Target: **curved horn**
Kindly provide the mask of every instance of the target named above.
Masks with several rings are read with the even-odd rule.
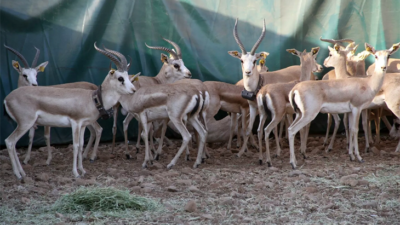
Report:
[[[107,51],[101,49],[96,46],[96,41],[94,44],[95,49],[99,52],[106,56],[107,57],[117,66],[118,70],[122,69],[122,67],[121,63],[117,58],[116,56],[115,56],[111,53]]]
[[[179,59],[182,59],[181,53],[181,49],[180,48],[176,43],[165,38],[163,38],[163,39],[172,45],[173,45],[176,51],[176,53]]]
[[[130,60],[129,64],[127,64],[127,70],[128,72],[132,64],[132,59],[129,55],[127,56],[131,59]]]
[[[265,23],[265,18],[263,21],[263,29],[261,35],[253,47],[250,53],[252,55],[256,54],[255,53],[255,52],[259,46],[264,37],[266,32]]]
[[[108,49],[107,48],[103,46],[103,47],[106,51],[111,53],[119,58],[122,66],[121,70],[117,67],[119,71],[127,71],[128,67],[127,69],[127,61],[124,55],[117,51],[112,50]]]
[[[8,46],[7,47],[4,43],[4,47],[13,53],[21,60],[24,65],[25,68],[29,68],[29,66],[25,58],[24,57],[24,56],[14,49]]]
[[[34,68],[36,66],[38,58],[40,54],[40,50],[39,49],[35,47],[36,51],[36,53],[34,59],[33,59],[31,67]]]
[[[242,43],[239,38],[237,31],[238,18],[236,18],[235,27],[234,25],[233,35],[237,43],[242,51],[242,55],[248,54],[247,53]]]
[[[320,36],[320,40],[326,42],[333,44],[339,44],[340,46],[344,46],[340,44],[340,42],[344,42],[353,43],[354,41],[350,39],[341,39],[337,40],[331,39],[324,39],[321,37]]]
[[[174,59],[179,59],[179,58],[175,52],[170,49],[169,49],[165,47],[161,47],[157,46],[153,47],[154,46],[149,46],[145,43],[146,46],[151,49],[160,50],[165,51],[171,54]]]

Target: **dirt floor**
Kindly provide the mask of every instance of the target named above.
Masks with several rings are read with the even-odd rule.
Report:
[[[183,155],[174,168],[168,171],[166,167],[180,144],[179,140],[174,141],[175,146],[164,146],[164,155],[148,169],[140,168],[144,157],[142,148],[136,159],[126,160],[122,145],[118,146],[117,154],[112,155],[109,144],[101,144],[98,154],[99,158],[93,163],[85,159],[84,164],[87,174],[81,179],[74,179],[72,173],[72,146],[55,148],[53,161],[49,167],[45,165],[47,154],[44,148],[34,150],[29,165],[23,166],[28,176],[22,182],[17,180],[12,172],[7,150],[3,149],[0,153],[0,223],[5,224],[163,224],[326,224],[400,224],[400,154],[393,153],[398,141],[384,135],[381,142],[368,153],[364,153],[364,138],[359,139],[361,154],[365,163],[351,162],[346,151],[345,137],[341,136],[337,139],[333,152],[325,153],[321,136],[310,136],[307,149],[308,157],[305,161],[297,150],[298,170],[291,170],[287,143],[283,147],[282,157],[272,159],[273,168],[258,164],[258,155],[253,147],[239,159],[223,145],[210,146],[209,150],[211,157],[197,169],[192,169],[193,161],[185,161]],[[84,215],[63,214],[45,210],[46,206],[51,206],[61,195],[75,191],[80,185],[126,189],[136,194],[148,197],[160,203],[160,208],[155,211],[139,212],[126,217],[93,213],[89,212]],[[191,159],[195,159],[196,151],[191,151]],[[25,149],[18,149],[22,159]],[[275,154],[274,141],[271,141],[273,152]]]

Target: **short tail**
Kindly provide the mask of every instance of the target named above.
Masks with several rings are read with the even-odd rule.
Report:
[[[289,100],[291,105],[295,112],[297,112],[299,109],[295,101],[295,94],[294,90],[291,90],[289,94]]]

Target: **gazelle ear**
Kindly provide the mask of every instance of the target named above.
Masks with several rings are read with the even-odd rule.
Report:
[[[233,57],[240,59],[241,59],[242,54],[240,52],[236,51],[228,51],[228,55],[229,54]]]
[[[12,60],[12,65],[15,70],[17,70],[17,72],[21,72],[22,70],[22,69],[18,61]]]
[[[359,45],[356,45],[351,51],[352,54],[355,55],[355,53]]]
[[[299,50],[293,49],[287,49],[286,51],[294,55],[299,56],[300,56],[301,52],[297,51]]]
[[[140,72],[130,78],[130,80],[132,83],[139,80],[139,75],[142,73]]]
[[[338,52],[340,51],[340,45],[336,44],[334,46],[334,50]]]
[[[259,61],[259,65],[264,66],[265,62],[265,59],[263,58]]]
[[[376,50],[374,49],[375,48],[370,45],[371,44],[365,43],[365,47],[366,51],[370,52],[371,54],[375,54]]]
[[[321,47],[315,47],[311,49],[311,52],[314,57],[315,58],[319,52],[320,48]]]
[[[395,53],[399,48],[400,47],[400,43],[396,43],[398,44],[393,44],[393,45],[389,50],[389,55],[391,55]]]
[[[45,69],[48,63],[48,61],[42,63],[34,69],[38,70],[36,71],[39,72],[44,72]]]
[[[256,53],[256,57],[257,59],[262,58],[266,59],[266,57],[270,54],[267,52],[258,52],[260,53]]]
[[[168,63],[168,56],[162,53],[161,54],[161,61],[164,63]]]

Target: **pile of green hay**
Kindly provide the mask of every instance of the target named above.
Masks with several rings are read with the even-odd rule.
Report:
[[[70,194],[65,195],[59,198],[56,202],[52,208],[58,212],[67,213],[83,213],[89,211],[93,212],[100,211],[104,212],[109,211],[121,211],[130,209],[131,210],[143,211],[156,209],[157,204],[152,200],[147,198],[131,195],[128,190],[120,190],[112,188],[102,188],[86,187],[82,187]]]

